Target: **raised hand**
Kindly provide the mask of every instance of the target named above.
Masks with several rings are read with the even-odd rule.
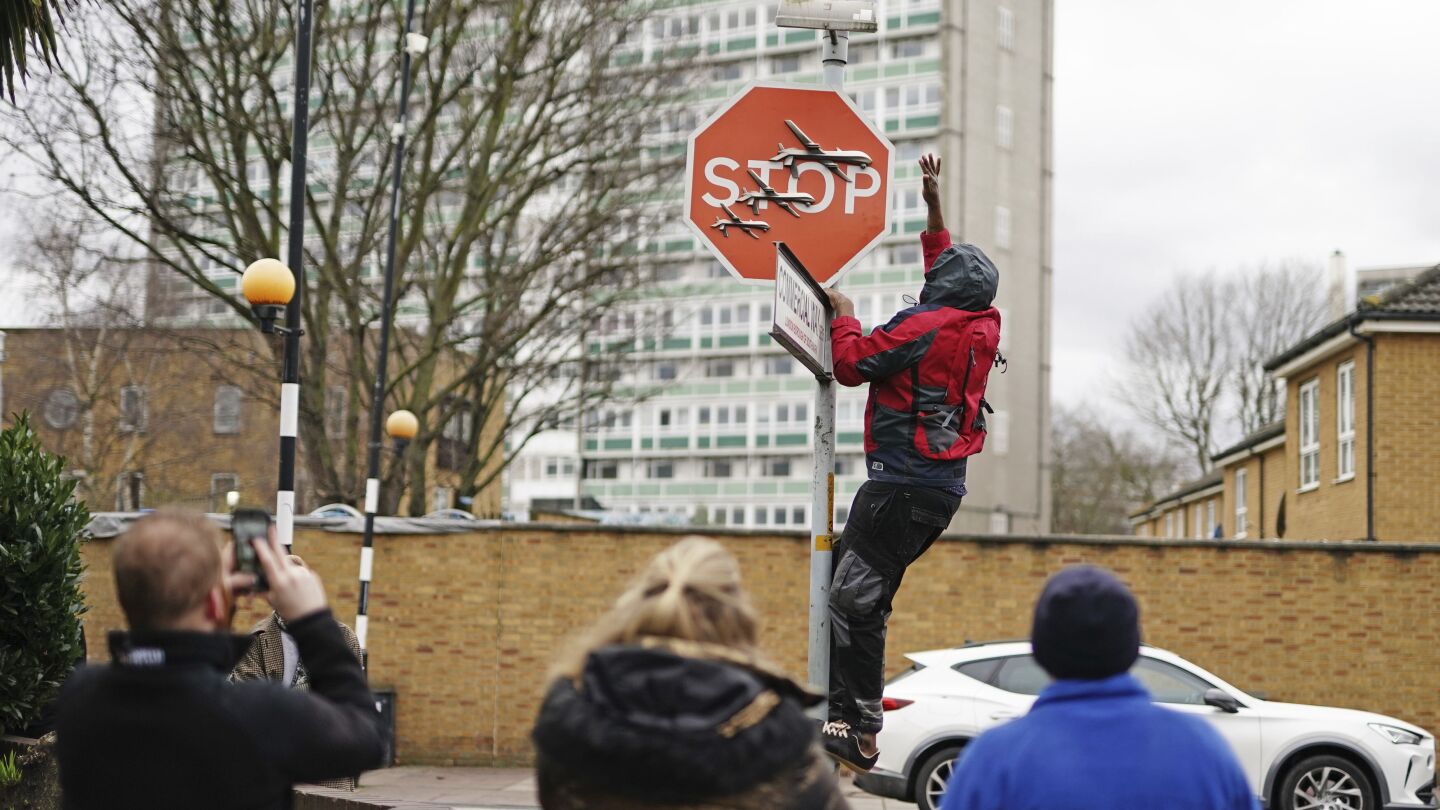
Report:
[[[940,204],[939,189],[939,179],[941,167],[941,159],[933,154],[926,154],[919,159],[919,164],[922,171],[922,194],[927,207],[936,207]]]

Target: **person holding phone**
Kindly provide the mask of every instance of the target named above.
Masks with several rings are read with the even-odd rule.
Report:
[[[363,672],[328,607],[323,586],[315,573],[288,560],[272,531],[248,540],[266,580],[265,598],[290,629],[309,677],[309,691],[293,690],[269,681],[229,683],[227,675],[251,639],[229,633],[236,595],[255,585],[256,576],[238,571],[217,527],[197,513],[163,509],[140,518],[115,544],[113,559],[116,592],[130,630],[110,634],[112,665],[80,667],[62,688],[57,747],[64,807],[70,810],[176,807],[237,808],[290,808],[293,784],[348,777],[380,765],[383,753],[378,714]]]

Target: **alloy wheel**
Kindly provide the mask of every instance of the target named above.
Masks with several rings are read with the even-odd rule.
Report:
[[[924,787],[928,808],[939,808],[944,793],[953,769],[953,758],[943,762],[932,770]]]
[[[1352,775],[1341,769],[1327,765],[1312,769],[1301,775],[1294,789],[1293,806],[1296,810],[1365,810],[1364,796],[1360,786]]]

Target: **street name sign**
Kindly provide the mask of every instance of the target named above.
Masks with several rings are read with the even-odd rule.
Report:
[[[690,136],[687,154],[684,220],[708,250],[736,277],[748,283],[768,283],[774,279],[777,265],[772,242],[781,241],[802,260],[821,286],[831,286],[890,231],[892,219],[891,187],[894,147],[848,97],[832,89],[759,83],[751,85],[723,106]]]
[[[771,336],[820,379],[832,379],[832,370],[830,332],[830,305],[827,296],[794,254],[782,243],[775,243],[775,290]]]

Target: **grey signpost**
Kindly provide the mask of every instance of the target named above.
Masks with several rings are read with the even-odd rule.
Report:
[[[828,592],[831,579],[831,547],[833,539],[834,492],[835,395],[830,336],[831,309],[828,297],[799,260],[783,243],[777,241],[774,303],[771,337],[784,347],[814,374],[817,381],[815,404],[814,447],[812,478],[809,609],[808,618],[808,679],[813,687],[828,689],[830,630],[828,610]],[[823,702],[816,710],[824,718],[825,706]]]
[[[830,310],[828,298],[790,251],[777,242],[776,303],[774,309],[777,318],[772,336],[790,348],[779,336],[782,283],[782,271],[789,277],[803,280],[822,306],[823,368],[813,367],[799,352],[795,355],[816,374],[817,386],[814,407],[814,454],[812,476],[811,535],[807,676],[812,686],[829,691],[830,633],[828,594],[831,578],[834,507],[834,467],[836,396],[830,353]],[[775,22],[780,27],[821,28],[823,80],[832,90],[843,93],[845,67],[848,61],[849,31],[872,32],[877,29],[873,2],[862,0],[783,0]],[[816,707],[821,719],[825,719],[826,704]],[[781,267],[793,262],[794,274]]]

